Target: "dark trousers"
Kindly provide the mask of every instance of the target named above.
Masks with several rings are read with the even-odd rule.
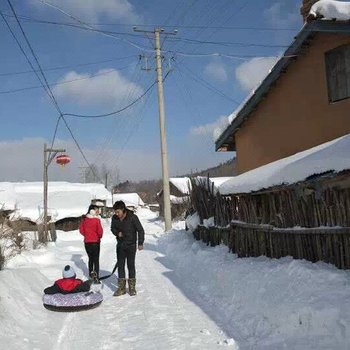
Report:
[[[131,278],[135,278],[136,276],[135,262],[136,252],[136,245],[131,245],[125,246],[118,243],[117,246],[117,250],[118,272],[118,277],[121,278],[125,278],[125,262],[127,262],[128,271],[129,279]]]
[[[89,272],[89,276],[93,270],[94,271],[98,274],[96,275],[99,276],[99,263],[100,247],[100,243],[85,243],[85,247],[87,254],[89,258],[88,264]]]

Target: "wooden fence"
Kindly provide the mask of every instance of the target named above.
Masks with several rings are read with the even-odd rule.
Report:
[[[322,261],[333,264],[342,269],[350,269],[350,187],[344,185],[349,183],[349,172],[335,176],[306,182],[291,186],[276,188],[272,190],[258,193],[223,196],[215,192],[209,181],[200,183],[192,181],[192,187],[191,204],[198,213],[201,220],[214,217],[216,227],[208,229],[201,226],[194,232],[194,236],[213,246],[223,243],[227,245],[231,251],[241,257],[254,257],[262,255],[273,258],[279,258],[285,256],[291,256],[297,259],[305,259],[313,262]]]

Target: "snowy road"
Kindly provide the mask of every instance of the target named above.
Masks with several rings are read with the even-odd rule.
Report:
[[[227,338],[223,332],[209,316],[183,293],[181,287],[181,279],[175,279],[173,272],[166,267],[164,256],[159,251],[157,242],[162,228],[151,212],[145,210],[138,213],[145,228],[146,234],[145,250],[137,253],[137,286],[138,294],[135,298],[128,295],[116,298],[112,296],[118,279],[114,276],[104,282],[102,291],[105,299],[101,306],[96,309],[77,313],[54,313],[43,308],[41,302],[42,290],[61,274],[62,267],[68,263],[73,265],[79,277],[86,276],[86,255],[83,249],[82,238],[78,233],[60,233],[57,243],[45,249],[25,253],[11,261],[6,270],[1,272],[0,289],[1,293],[0,308],[1,341],[7,349],[158,349],[213,349],[227,347]],[[102,275],[111,269],[115,262],[115,241],[109,230],[107,220],[105,226],[105,234],[102,244],[101,259]],[[231,349],[236,347],[231,343]]]
[[[152,212],[144,209],[137,212],[146,230],[145,250],[136,254],[138,296],[113,297],[117,282],[116,275],[103,282],[104,302],[96,309],[71,314],[50,312],[42,307],[42,290],[61,275],[62,268],[67,264],[73,265],[79,277],[87,278],[86,256],[81,237],[77,232],[59,233],[57,242],[42,249],[28,250],[8,262],[6,269],[0,272],[0,349],[80,350],[81,349],[200,349],[281,350],[337,350],[350,349],[350,271],[338,270],[334,266],[320,262],[315,264],[287,257],[277,260],[264,257],[241,259],[229,252],[226,246],[208,247],[203,243],[194,240],[192,234],[181,229],[182,222],[170,233],[164,234],[160,223]],[[106,221],[101,253],[101,275],[107,274],[115,263],[115,240]]]

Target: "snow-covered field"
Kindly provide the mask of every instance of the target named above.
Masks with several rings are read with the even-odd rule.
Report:
[[[112,296],[116,286],[116,275],[104,281],[102,290],[105,300],[97,309],[76,313],[55,313],[42,308],[42,290],[60,276],[63,266],[68,263],[73,265],[79,277],[87,278],[86,255],[83,248],[82,237],[76,232],[59,232],[57,242],[39,250],[27,251],[9,261],[5,270],[0,272],[0,348],[7,349],[221,349],[348,349],[350,345],[350,273],[323,263],[314,264],[289,258],[274,260],[263,258],[238,259],[223,246],[212,248],[193,240],[191,234],[183,230],[184,222],[178,222],[171,233],[164,234],[162,224],[156,219],[156,215],[147,209],[139,209],[138,214],[146,230],[145,250],[137,254],[138,294],[135,298],[127,295],[117,298]],[[101,261],[102,275],[111,270],[115,262],[115,242],[106,219],[104,223],[105,233],[102,242]]]

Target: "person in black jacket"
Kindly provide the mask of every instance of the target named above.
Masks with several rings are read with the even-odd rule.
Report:
[[[131,211],[127,209],[123,201],[116,201],[113,206],[115,213],[112,218],[111,229],[112,233],[117,237],[117,246],[118,276],[118,287],[113,296],[119,296],[126,293],[125,262],[127,262],[129,277],[128,283],[129,287],[129,295],[136,295],[136,279],[135,260],[137,248],[143,251],[144,235],[144,230],[137,216]]]

